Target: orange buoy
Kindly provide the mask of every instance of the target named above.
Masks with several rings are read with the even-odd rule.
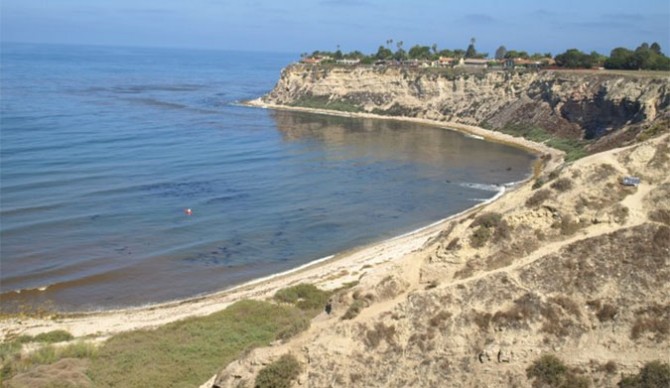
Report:
[[[185,215],[190,216],[192,215],[192,210],[190,208],[186,208],[184,211]]]

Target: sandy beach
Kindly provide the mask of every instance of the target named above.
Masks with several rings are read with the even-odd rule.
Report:
[[[333,289],[362,278],[385,272],[394,261],[420,249],[440,232],[446,223],[452,220],[467,217],[472,212],[502,198],[510,198],[515,191],[529,185],[528,181],[505,191],[495,198],[443,220],[406,234],[377,243],[345,251],[282,273],[251,281],[236,287],[208,295],[179,301],[115,310],[69,314],[54,314],[43,318],[25,317],[19,315],[0,320],[0,340],[18,334],[33,335],[57,329],[66,330],[76,336],[93,336],[102,339],[123,331],[154,327],[189,317],[204,316],[223,309],[238,300],[251,298],[262,299],[272,296],[277,290],[303,282],[315,284],[325,289]],[[548,164],[557,166],[562,160],[562,153],[549,147],[520,138],[467,125],[414,118],[381,116],[372,114],[350,113],[304,108],[270,105],[258,99],[244,104],[253,107],[291,110],[330,115],[415,122],[463,132],[485,140],[504,143],[530,150],[540,155],[551,155]]]

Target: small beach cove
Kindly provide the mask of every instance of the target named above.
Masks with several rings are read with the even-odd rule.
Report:
[[[501,192],[498,196],[447,218],[403,235],[339,253],[285,272],[250,281],[230,289],[199,297],[138,307],[72,314],[55,313],[36,318],[10,316],[0,322],[0,336],[4,338],[18,334],[33,334],[61,329],[66,330],[77,337],[91,335],[102,339],[120,332],[154,327],[187,318],[207,315],[222,310],[233,303],[245,299],[265,299],[271,296],[278,290],[301,283],[310,283],[325,289],[334,289],[367,276],[379,276],[394,266],[394,261],[418,251],[428,242],[437,236],[448,222],[466,219],[473,213],[486,208],[501,198],[511,201],[515,191],[531,184],[528,180]],[[419,119],[396,117],[392,118],[366,114],[347,113],[282,106],[268,106],[256,100],[248,103],[253,106],[283,110],[291,110],[336,116],[357,117],[415,122],[458,131],[530,150],[539,155],[552,155],[547,159],[551,168],[561,163],[562,153],[541,144],[472,126]],[[543,167],[536,165],[535,172]]]
[[[317,112],[260,109],[238,104],[268,92],[287,59],[281,55],[177,50],[8,45],[3,61],[3,85],[2,200],[0,295],[3,313],[43,310],[63,313],[121,309],[196,298],[299,267],[353,248],[381,242],[436,222],[492,198],[506,187],[532,175],[533,153],[417,121],[381,120],[375,117],[324,115]],[[257,63],[251,67],[242,64],[249,61]]]

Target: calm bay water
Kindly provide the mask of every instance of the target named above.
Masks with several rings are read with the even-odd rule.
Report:
[[[10,310],[21,304],[52,304],[63,311],[135,305],[187,297],[220,290],[251,279],[283,271],[342,250],[401,234],[454,214],[495,195],[499,185],[524,179],[530,172],[533,156],[507,146],[483,142],[451,131],[395,121],[340,118],[301,113],[271,111],[240,106],[235,102],[260,96],[272,88],[282,67],[296,58],[288,54],[2,44],[2,68],[0,162],[0,287],[3,309]],[[185,207],[193,210],[191,217],[184,214]]]

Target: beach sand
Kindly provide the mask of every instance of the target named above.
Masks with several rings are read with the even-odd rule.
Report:
[[[508,190],[490,201],[478,205],[466,211],[412,232],[377,243],[345,251],[286,272],[255,280],[230,289],[204,296],[178,301],[125,309],[69,314],[55,314],[41,318],[11,316],[0,321],[0,340],[19,334],[35,335],[44,332],[60,329],[68,331],[76,337],[91,336],[103,339],[120,332],[158,326],[190,317],[204,316],[222,310],[234,302],[244,299],[264,299],[273,295],[277,290],[299,283],[312,283],[324,289],[333,289],[357,280],[362,276],[377,276],[388,271],[395,261],[422,249],[427,242],[438,235],[446,223],[452,220],[468,217],[471,213],[503,198],[508,203],[514,192],[530,185],[528,181]],[[505,143],[526,149],[541,155],[550,155],[550,158],[542,158],[548,163],[548,167],[559,165],[563,159],[563,153],[547,146],[505,134],[467,125],[423,119],[381,116],[372,114],[340,112],[305,108],[270,105],[258,99],[244,104],[256,107],[289,110],[331,115],[415,122],[463,132],[490,141]]]

